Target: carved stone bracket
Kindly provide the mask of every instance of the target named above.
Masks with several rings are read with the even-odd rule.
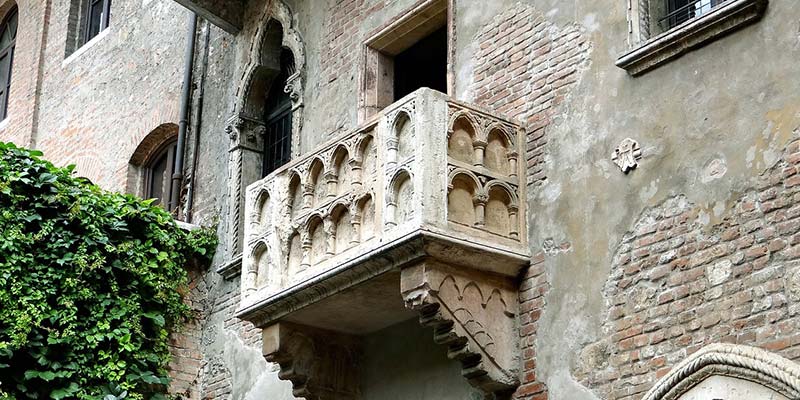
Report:
[[[461,269],[433,261],[424,261],[401,271],[401,292],[407,308],[420,312],[420,323],[434,328],[434,342],[448,346],[448,357],[461,362],[462,374],[475,387],[490,395],[503,398],[515,389],[519,383],[518,334],[516,328],[516,317],[518,310],[518,301],[514,284],[510,279],[470,270]]]
[[[306,326],[282,322],[264,328],[262,332],[262,353],[267,361],[277,363],[280,368],[279,379],[291,381],[293,388],[293,396],[310,400],[348,400],[360,398],[359,386],[358,365],[360,354],[360,343],[357,337]]]

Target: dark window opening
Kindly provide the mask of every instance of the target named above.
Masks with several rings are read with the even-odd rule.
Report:
[[[152,160],[147,166],[146,170],[145,191],[145,198],[153,198],[157,200],[153,203],[160,205],[171,212],[174,203],[171,197],[172,191],[172,176],[174,172],[174,162],[177,146],[177,142],[173,141],[162,147]]]
[[[283,49],[281,56],[281,70],[278,76],[274,79],[266,98],[265,113],[265,122],[266,126],[264,142],[263,165],[262,176],[265,176],[290,161],[291,157],[292,121],[292,104],[290,96],[285,90],[288,79],[294,72],[294,62],[292,54],[289,50]]]
[[[398,54],[394,58],[394,102],[422,87],[427,87],[447,94],[447,28],[444,26]]]
[[[108,27],[109,23],[111,0],[89,0],[86,16],[85,35],[84,42],[87,42],[96,36],[102,31]]]
[[[689,20],[707,13],[720,4],[725,0],[666,0],[666,15],[658,21],[664,30],[671,29]]]
[[[16,6],[8,12],[0,27],[0,120],[7,118],[8,100],[10,89],[17,28],[18,16],[18,10]]]

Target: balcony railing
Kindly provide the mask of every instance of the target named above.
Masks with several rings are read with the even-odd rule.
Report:
[[[244,310],[344,266],[419,232],[444,237],[477,250],[491,248],[501,253],[527,257],[526,236],[524,169],[519,157],[523,141],[522,130],[512,121],[451,99],[435,91],[421,89],[389,107],[362,127],[332,140],[248,187],[241,306]],[[506,275],[515,273],[519,269],[491,262],[473,267]]]

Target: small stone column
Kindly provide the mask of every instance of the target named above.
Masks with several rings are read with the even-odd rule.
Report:
[[[518,239],[519,237],[518,227],[519,225],[518,212],[519,210],[517,204],[512,204],[508,206],[509,218],[509,225],[510,223],[509,231],[509,235],[511,238]]]
[[[350,159],[348,162],[351,170],[352,176],[352,183],[354,187],[359,188],[363,185],[362,176],[362,162],[358,160],[354,159]]]
[[[483,167],[484,165],[485,150],[487,145],[486,141],[476,139],[473,141],[474,155],[475,156],[474,163],[475,166]]]
[[[509,175],[512,178],[517,178],[518,174],[518,169],[517,165],[518,157],[518,152],[514,150],[508,152],[509,168],[510,168]]]
[[[328,198],[335,198],[337,195],[338,176],[334,171],[329,171],[324,174],[324,178],[327,186],[327,194],[326,194]]]
[[[388,137],[387,140],[387,167],[390,169],[396,166],[397,162],[399,143],[398,138],[394,137]]]
[[[326,237],[326,245],[325,254],[329,257],[335,255],[335,250],[336,236],[335,225],[332,220],[330,215],[323,220],[323,227]]]
[[[476,219],[475,224],[476,227],[483,227],[485,224],[485,207],[488,201],[488,194],[480,193],[475,195],[473,199],[473,203],[475,208],[475,215]]]
[[[359,244],[361,240],[361,227],[362,215],[360,211],[356,206],[352,215],[351,213],[351,218],[350,222],[353,228],[353,233],[350,240],[350,245],[353,246]]]
[[[302,185],[303,194],[302,192],[303,202],[303,209],[309,209],[313,207],[314,187],[313,183],[307,182]]]
[[[300,265],[300,271],[304,271],[306,269],[310,267],[310,254],[312,246],[312,243],[310,235],[308,232],[304,232],[301,236],[302,259]]]
[[[393,200],[388,200],[386,207],[386,225],[391,228],[397,225],[396,220],[397,203]]]

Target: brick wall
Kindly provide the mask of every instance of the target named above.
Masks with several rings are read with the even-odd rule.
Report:
[[[558,27],[549,22],[544,15],[533,7],[518,3],[493,19],[491,23],[482,28],[476,37],[479,50],[475,53],[471,91],[474,102],[520,120],[528,124],[527,148],[528,184],[541,183],[545,178],[543,171],[543,159],[547,128],[558,114],[560,106],[578,80],[580,71],[587,63],[590,50],[589,43],[577,24]]]
[[[171,394],[178,395],[187,400],[200,400],[200,380],[203,360],[203,356],[201,351],[202,327],[205,321],[204,314],[208,293],[208,288],[202,271],[192,267],[189,271],[189,283],[186,301],[192,312],[193,318],[178,331],[172,334],[170,342],[172,358],[169,366],[171,381],[169,389]]]
[[[546,278],[544,266],[544,253],[540,253],[532,258],[531,264],[524,276],[520,288],[520,319],[519,323],[520,335],[520,348],[522,352],[523,368],[523,374],[520,386],[514,394],[514,399],[547,400],[547,387],[537,379],[536,370],[537,365],[536,358],[536,337],[539,325],[539,320],[544,304],[545,296],[549,287]]]
[[[39,72],[41,56],[40,52],[43,30],[50,18],[48,2],[43,1],[33,2],[25,1],[18,5],[18,26],[12,70],[12,78],[9,97],[7,118],[0,126],[0,140],[13,142],[19,145],[26,146],[30,145],[35,109],[35,95],[39,78]],[[0,1],[0,18],[4,18],[8,12],[17,3],[12,0]]]
[[[355,72],[359,70],[352,67],[359,64],[359,57],[362,53],[360,46],[365,39],[356,34],[366,19],[385,6],[385,1],[347,0],[335,0],[330,2],[324,40],[323,60],[325,60],[322,70],[325,83],[330,83],[341,77],[343,72],[349,70]],[[350,78],[354,80],[355,76],[351,74]]]
[[[789,144],[782,161],[758,178],[754,188],[741,196],[718,224],[708,222],[713,211],[691,203],[681,196],[675,197],[644,213],[619,246],[604,293],[609,308],[604,328],[608,336],[584,348],[581,366],[574,371],[575,376],[605,399],[638,399],[673,366],[690,354],[707,344],[721,342],[758,346],[794,360],[800,359],[800,260],[800,139]]]

